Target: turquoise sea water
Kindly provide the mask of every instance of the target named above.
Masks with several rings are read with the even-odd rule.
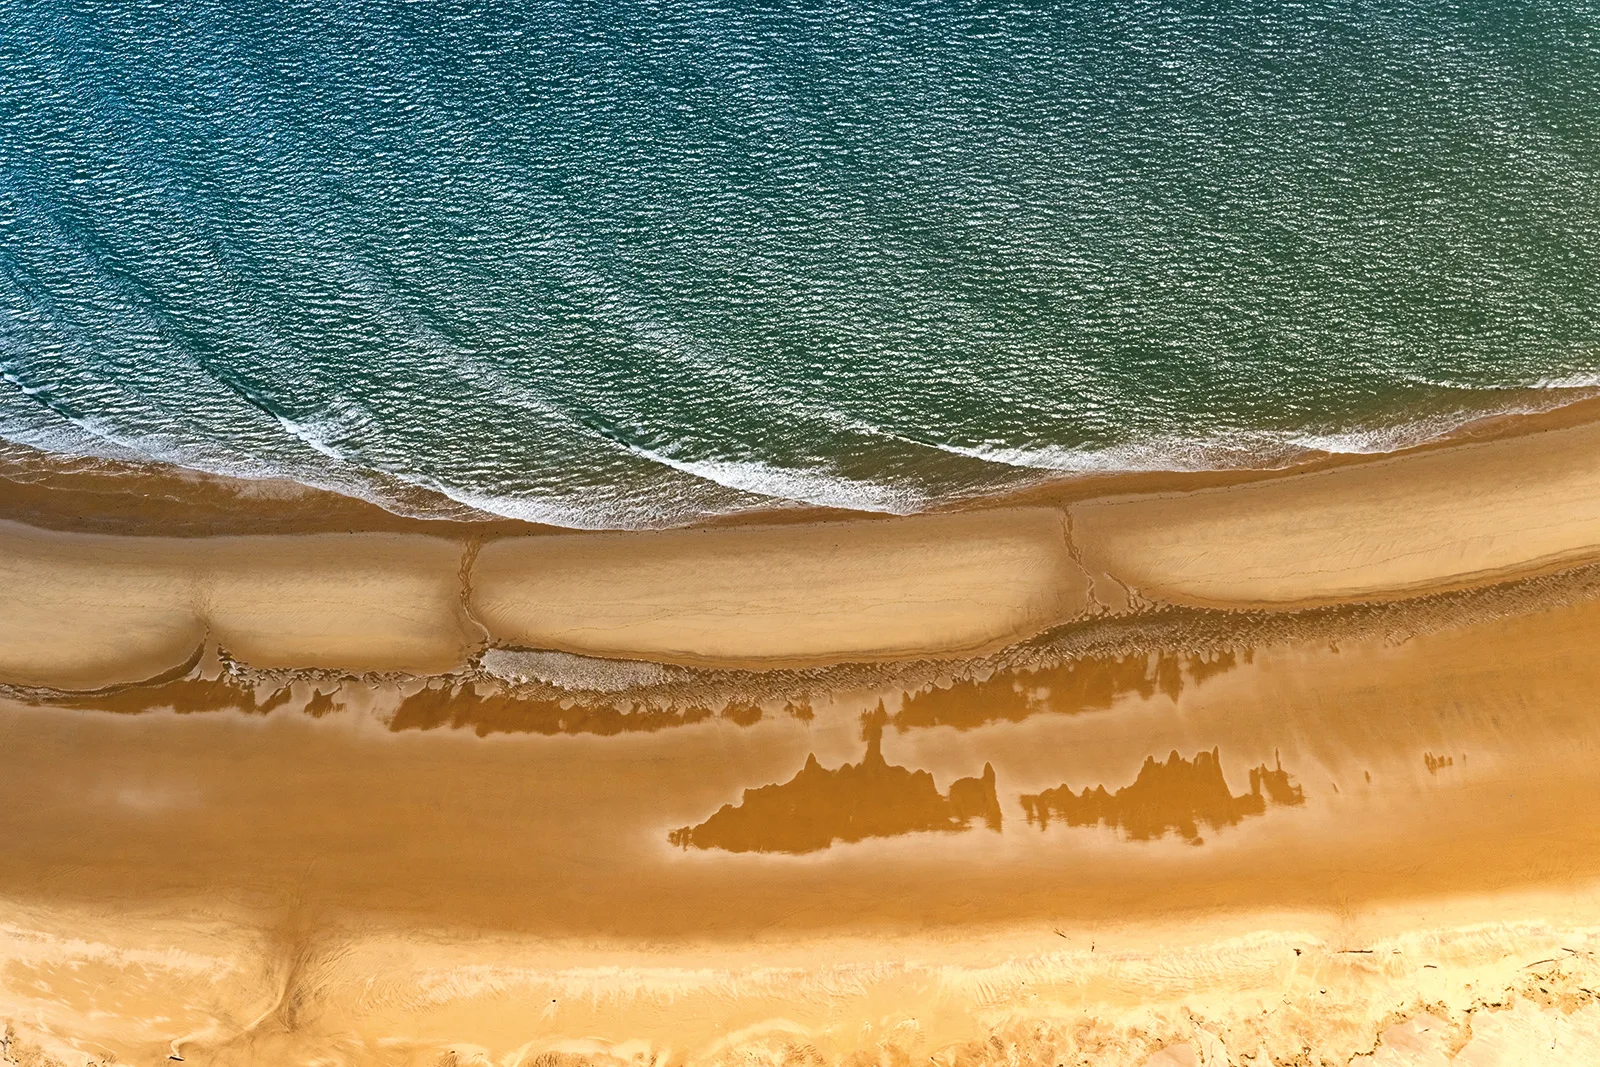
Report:
[[[655,526],[793,501],[900,512],[1062,471],[1203,467],[1280,461],[1304,448],[1378,450],[1437,432],[1475,412],[1529,407],[1600,380],[1600,5],[1506,2],[1352,2],[768,3],[132,2],[0,0],[0,437],[63,451],[143,457],[245,476],[286,476],[425,514],[461,504],[578,527]]]

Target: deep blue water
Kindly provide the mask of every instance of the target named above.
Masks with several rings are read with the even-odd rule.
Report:
[[[1503,2],[1263,3],[1071,1],[1053,4],[403,3],[0,2],[0,436],[57,450],[149,458],[233,474],[289,476],[418,513],[444,506],[434,493],[492,511],[575,526],[652,526],[791,500],[899,512],[1061,471],[1277,462],[1307,446],[1364,451],[1416,440],[1479,412],[1538,406],[1600,377],[1600,6]]]

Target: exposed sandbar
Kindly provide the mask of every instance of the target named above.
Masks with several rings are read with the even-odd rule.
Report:
[[[251,666],[426,674],[456,671],[488,644],[712,667],[776,667],[979,654],[1091,615],[1139,609],[1153,603],[1269,609],[1399,597],[1504,579],[1600,558],[1600,423],[1531,424],[1529,432],[1218,487],[1123,494],[1042,506],[997,506],[904,518],[733,526],[628,534],[541,534],[459,524],[381,532],[159,537],[48,531],[14,522],[0,523],[0,683],[79,689],[132,682],[177,669],[208,639]]]
[[[1086,577],[1070,556],[1062,512],[1044,507],[923,516],[900,520],[691,530],[649,533],[501,539],[483,547],[473,571],[472,609],[500,640],[536,648],[693,664],[774,666],[981,652],[1025,638],[1087,610]]]
[[[1223,607],[1280,607],[1411,594],[1589,560],[1600,550],[1600,424],[1590,424],[1444,448],[1225,488],[1102,499],[1070,505],[1074,535],[1087,568],[1101,578],[1096,595],[1115,597],[1117,587],[1130,587],[1149,600]]]
[[[430,674],[458,667],[482,639],[461,608],[461,545],[445,539],[399,534],[317,534],[250,537],[154,538],[48,532],[0,521],[0,682],[85,690],[146,679],[183,664],[209,637],[251,665],[266,668],[314,668]]]
[[[520,537],[492,542],[477,552],[474,542],[413,534],[290,534],[256,537],[157,538],[50,532],[0,522],[0,579],[10,609],[0,615],[0,682],[83,690],[144,680],[181,666],[208,638],[250,666],[434,674],[459,669],[485,640],[597,654],[718,665],[782,665],[981,652],[1030,635],[1084,610],[1087,580],[1069,555],[1061,513],[1033,507],[887,521],[615,535]]]

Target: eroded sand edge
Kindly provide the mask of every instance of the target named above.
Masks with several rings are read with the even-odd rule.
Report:
[[[1168,605],[1277,610],[1415,595],[1585,562],[1600,554],[1600,423],[1549,430],[1235,486],[881,520],[637,533],[447,538],[407,533],[331,533],[171,538],[59,532],[0,522],[0,577],[8,609],[0,619],[0,683],[84,690],[145,680],[178,668],[209,640],[252,667],[436,674],[458,669],[489,644],[707,667],[763,668],[982,654],[1075,620]]]

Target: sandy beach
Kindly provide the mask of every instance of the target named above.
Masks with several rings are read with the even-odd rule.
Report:
[[[313,716],[309,687],[266,715],[249,714],[250,688],[219,686],[209,704],[128,714],[8,701],[0,721],[7,766],[0,793],[6,849],[0,1014],[15,1025],[15,1045],[74,1061],[156,1062],[171,1054],[214,1063],[310,1062],[334,1049],[349,1063],[523,1063],[552,1054],[590,1061],[732,1062],[746,1057],[843,1059],[862,1051],[973,1063],[1070,1055],[1106,1064],[1245,1062],[1262,1048],[1281,1060],[1312,1047],[1322,1062],[1352,1063],[1363,1052],[1439,1046],[1474,1064],[1560,1036],[1574,1055],[1593,1055],[1600,857],[1593,707],[1600,601],[1393,640],[1281,643],[1229,661],[1197,653],[991,676],[985,686],[1037,694],[1029,710],[984,723],[992,698],[953,686],[814,694],[808,721],[769,704],[752,720],[720,715],[638,734],[539,734],[407,729],[394,713],[405,689],[348,679]],[[803,852],[783,851],[784,833],[825,810],[802,805],[766,824],[773,851],[673,845],[671,834],[815,764],[829,775],[861,762],[878,701],[892,709],[880,742],[886,766],[929,774],[941,794],[993,767],[1000,825],[897,832],[897,792],[877,796],[879,834]],[[1227,792],[1248,798],[1252,767],[1278,768],[1300,798],[1221,814],[1200,779],[1147,796],[1145,831],[1111,821],[1030,820],[1022,799],[1061,787],[1129,795],[1152,761],[1200,764],[1213,751]],[[942,723],[918,714],[942,699]]]
[[[1600,1053],[1600,793],[1593,694],[1600,690],[1600,424],[1567,420],[1399,455],[1197,486],[1175,477],[916,517],[750,524],[658,533],[568,534],[511,525],[107,533],[7,519],[0,527],[0,761],[0,1063],[420,1064],[735,1063],[1474,1064],[1593,1061]]]
[[[0,1067],[1600,1067],[1600,7],[1523,4],[980,4],[164,3],[0,1]]]

